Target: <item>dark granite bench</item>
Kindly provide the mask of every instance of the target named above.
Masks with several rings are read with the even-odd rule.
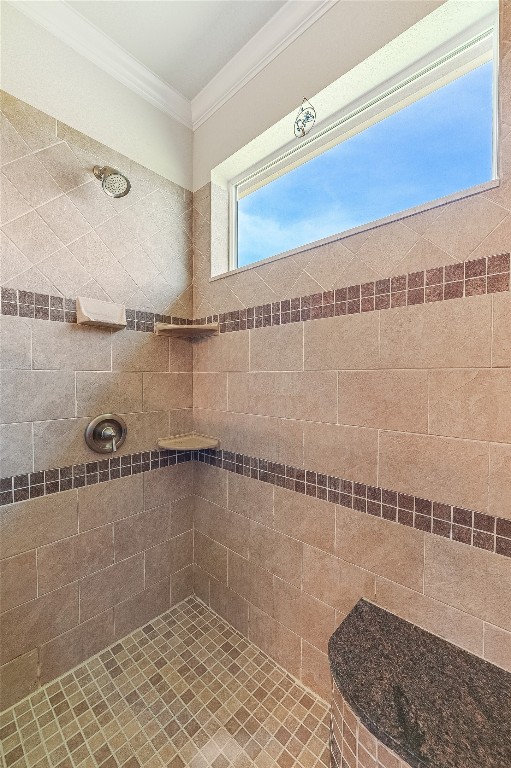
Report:
[[[427,632],[364,600],[360,600],[329,640],[329,660],[334,683],[355,714],[373,735],[414,768],[511,768],[511,674]]]

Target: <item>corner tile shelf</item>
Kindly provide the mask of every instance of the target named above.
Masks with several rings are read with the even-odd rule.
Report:
[[[218,334],[219,330],[219,323],[214,323],[198,325],[183,325],[159,323],[155,323],[154,327],[154,331],[156,335],[170,336],[175,337],[192,339],[196,337],[201,337]]]
[[[167,438],[159,438],[157,444],[159,449],[166,450],[181,450],[186,451],[216,449],[219,445],[219,440],[211,437],[193,433],[178,435]]]

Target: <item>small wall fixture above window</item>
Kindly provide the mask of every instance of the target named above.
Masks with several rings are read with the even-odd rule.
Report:
[[[312,128],[316,120],[316,113],[315,109],[308,99],[304,98],[301,106],[297,114],[294,125],[294,133],[297,138],[303,138]]]

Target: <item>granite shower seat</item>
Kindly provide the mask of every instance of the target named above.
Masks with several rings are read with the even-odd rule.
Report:
[[[360,600],[329,640],[329,659],[333,682],[331,737],[332,766],[336,768],[495,768],[511,768],[511,674],[364,600]]]

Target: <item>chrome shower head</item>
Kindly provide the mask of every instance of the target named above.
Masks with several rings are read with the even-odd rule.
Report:
[[[124,196],[130,191],[131,187],[130,181],[116,169],[106,166],[102,167],[98,166],[94,166],[93,172],[96,177],[102,181],[102,187],[104,192],[108,195],[117,198]]]

